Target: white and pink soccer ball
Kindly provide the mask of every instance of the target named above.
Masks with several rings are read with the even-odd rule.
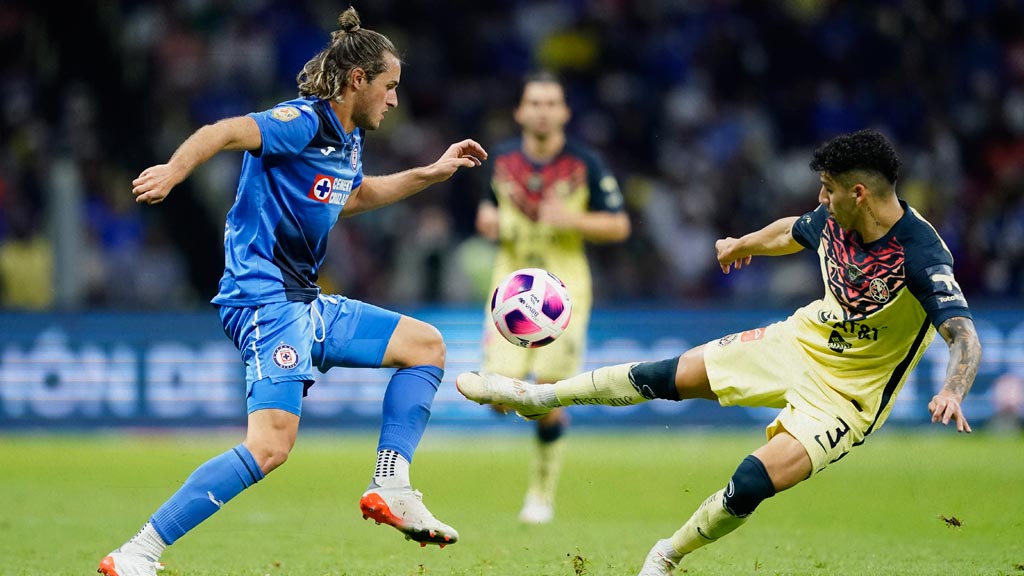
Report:
[[[514,271],[500,282],[493,293],[491,303],[491,315],[499,333],[511,343],[527,348],[538,348],[551,343],[560,336],[568,325],[571,315],[571,302],[568,290],[563,282],[553,274],[541,268],[528,268]]]

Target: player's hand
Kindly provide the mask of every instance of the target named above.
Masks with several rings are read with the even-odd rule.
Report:
[[[567,209],[563,200],[557,196],[551,195],[543,198],[537,205],[537,214],[536,221],[541,222],[558,229],[573,229],[576,217],[576,215]]]
[[[175,170],[168,164],[161,164],[145,169],[132,183],[133,187],[132,192],[137,203],[154,204],[160,203],[165,199],[172,189],[180,180]]]
[[[932,398],[927,407],[931,413],[931,423],[940,422],[944,425],[948,425],[951,419],[955,422],[958,432],[963,432],[970,433],[972,430],[967,420],[962,411],[961,404],[962,399],[955,394],[946,390],[942,390]]]
[[[745,256],[737,257],[738,239],[731,237],[716,240],[715,246],[717,258],[723,273],[729,274],[733,266],[738,270],[744,266],[750,264],[752,256]]]
[[[471,139],[467,139],[451,145],[441,157],[433,164],[429,168],[432,181],[436,183],[448,180],[459,168],[471,168],[479,166],[487,159],[488,154],[480,144]]]

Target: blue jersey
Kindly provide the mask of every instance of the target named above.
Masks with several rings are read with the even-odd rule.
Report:
[[[312,302],[319,293],[318,274],[325,257],[328,237],[352,191],[362,184],[362,128],[346,134],[327,100],[297,99],[282,103],[269,110],[248,115],[257,122],[262,136],[262,149],[244,154],[235,202],[228,214],[225,229],[225,270],[213,303],[218,305],[245,306],[286,301]]]

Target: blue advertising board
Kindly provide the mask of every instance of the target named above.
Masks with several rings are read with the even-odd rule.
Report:
[[[138,427],[197,427],[245,425],[245,412],[243,371],[238,351],[223,333],[215,312],[204,313],[0,314],[0,429],[74,429]],[[584,369],[637,360],[655,360],[676,356],[693,345],[785,318],[789,310],[699,310],[647,309],[594,311]],[[477,308],[428,308],[403,311],[438,326],[448,345],[446,376],[433,406],[433,424],[484,426],[505,426],[514,420],[463,399],[453,387],[456,374],[479,368],[483,312]],[[379,421],[380,404],[391,370],[335,369],[319,376],[303,405],[303,427],[375,427]],[[992,383],[1006,374],[1024,377],[1024,311],[1017,309],[980,309],[974,311],[984,350],[984,362],[965,407],[973,425],[992,417]],[[655,401],[627,408],[574,407],[571,414],[575,425],[762,425],[772,419],[775,410],[719,407],[716,403],[700,400],[683,402]],[[928,422],[926,403],[943,382],[948,355],[945,343],[937,337],[897,399],[889,424],[919,424]]]

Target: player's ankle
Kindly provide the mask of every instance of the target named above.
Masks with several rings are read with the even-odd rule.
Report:
[[[537,384],[532,387],[533,394],[539,406],[550,408],[553,408],[562,406],[557,397],[554,384]]]

